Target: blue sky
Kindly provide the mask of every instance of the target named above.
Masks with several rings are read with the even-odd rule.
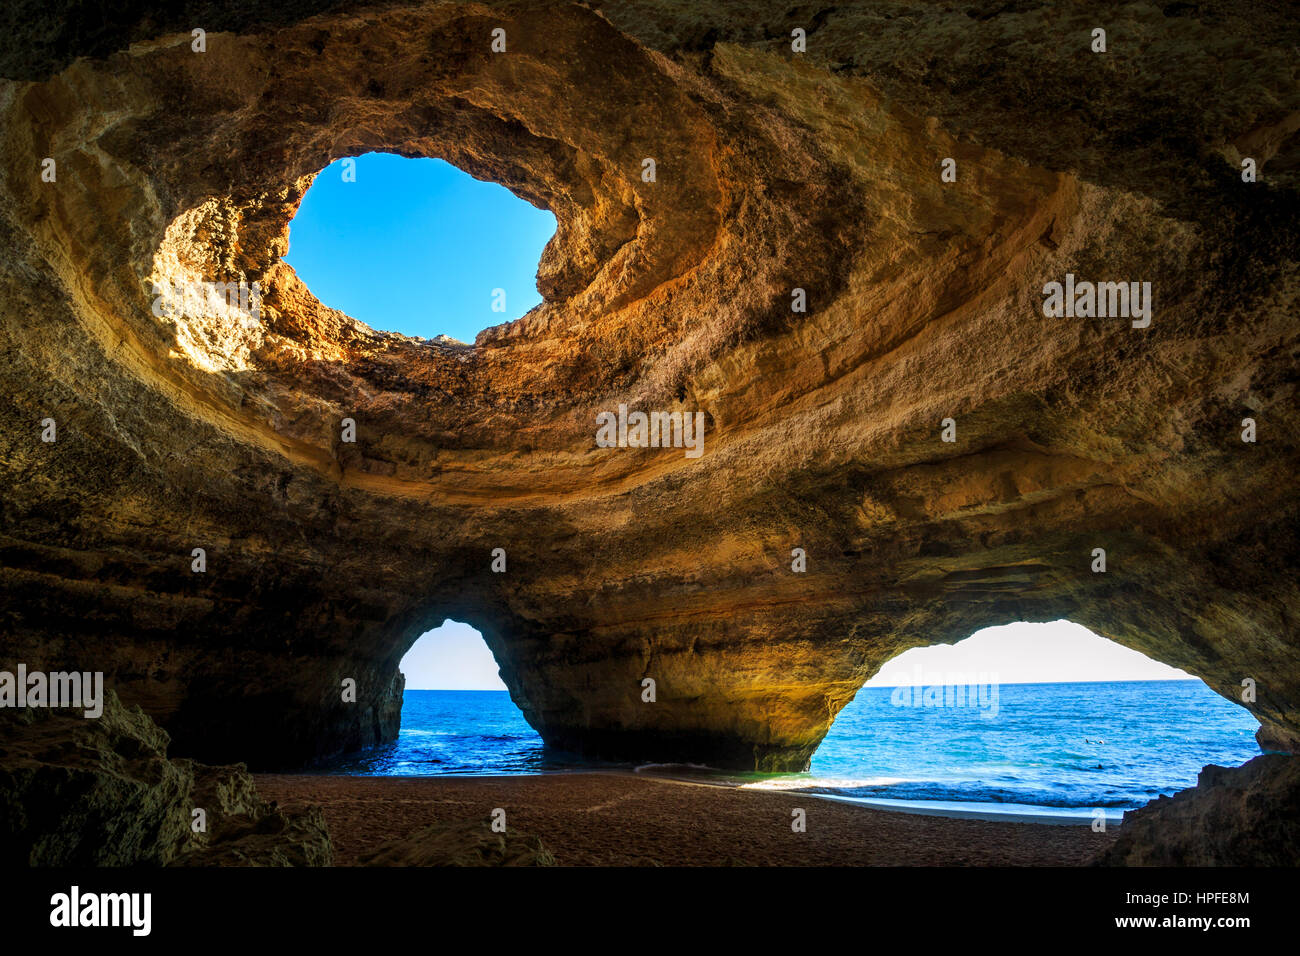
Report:
[[[932,674],[990,675],[988,679],[1001,683],[1119,680],[1189,679],[1190,675],[1099,636],[1072,622],[1060,621],[1042,624],[1019,623],[985,629],[954,645],[940,645],[910,650],[889,661],[866,686],[897,686],[923,684],[933,680]],[[504,690],[494,658],[478,632],[467,624],[450,621],[421,637],[400,663],[410,689]]]
[[[498,665],[479,632],[467,624],[448,620],[441,626],[420,637],[402,660],[400,667],[407,678],[407,689],[492,690],[506,690],[498,675]]]
[[[481,182],[439,159],[406,159],[389,154],[371,153],[356,157],[355,182],[344,181],[344,160],[331,164],[316,177],[290,227],[290,248],[285,259],[322,303],[342,311],[378,329],[431,338],[441,333],[471,344],[481,329],[517,318],[542,301],[534,283],[540,254],[556,229],[554,215],[529,204],[498,184]],[[506,312],[492,312],[493,289],[505,289]]]

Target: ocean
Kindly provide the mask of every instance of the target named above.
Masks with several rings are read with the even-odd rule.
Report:
[[[406,691],[401,732],[396,742],[334,766],[331,772],[370,775],[519,774],[615,767],[758,789],[802,790],[857,802],[944,813],[995,811],[1085,819],[1100,808],[1112,819],[1159,796],[1192,786],[1204,764],[1238,765],[1261,753],[1253,736],[1259,723],[1243,708],[1220,697],[1198,680],[999,685],[995,709],[987,699],[968,706],[910,706],[925,702],[910,689],[864,688],[838,717],[805,773],[779,775],[712,771],[705,768],[650,765],[593,764],[570,755],[549,753],[504,691]]]

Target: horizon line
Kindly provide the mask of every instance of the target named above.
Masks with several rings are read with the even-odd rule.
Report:
[[[1021,686],[1039,684],[1117,683],[1179,682],[1196,681],[1204,682],[1201,678],[1194,676],[1187,677],[1096,679],[1067,680],[1011,681],[997,681],[998,686]],[[509,693],[508,688],[422,688],[406,687],[408,691],[418,690],[454,692],[488,692]],[[899,687],[921,687],[948,686],[941,682],[937,684],[894,684],[871,687],[866,683],[858,689],[893,689]]]

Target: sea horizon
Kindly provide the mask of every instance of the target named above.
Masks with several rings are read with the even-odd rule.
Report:
[[[1141,678],[1118,680],[1105,680],[1099,679],[1068,681],[998,681],[999,686],[1060,684],[1120,684],[1143,683],[1204,683],[1197,677],[1179,677],[1177,678]],[[445,693],[457,692],[490,693],[510,694],[508,690],[497,688],[420,688],[406,687],[403,692],[424,691],[433,691]],[[859,689],[890,689],[898,687],[934,686],[930,684],[900,684],[878,685],[865,684]]]

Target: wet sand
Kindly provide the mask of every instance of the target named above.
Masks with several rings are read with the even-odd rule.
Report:
[[[262,796],[283,803],[310,803],[322,806],[334,845],[336,865],[354,865],[361,854],[431,824],[489,817],[493,808],[505,808],[508,828],[541,837],[562,866],[777,866],[880,865],[950,866],[1084,864],[1115,840],[1118,828],[1097,834],[1089,827],[958,819],[879,810],[798,793],[734,789],[680,782],[629,773],[590,772],[525,776],[412,778],[263,774],[255,777]],[[806,810],[807,831],[799,834],[790,829],[794,807]]]

